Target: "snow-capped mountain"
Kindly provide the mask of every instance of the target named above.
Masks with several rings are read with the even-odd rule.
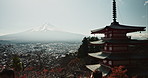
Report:
[[[84,35],[74,33],[63,31],[53,26],[48,24],[44,24],[43,26],[36,27],[26,31],[20,33],[12,34],[1,36],[0,35],[0,40],[4,40],[19,41],[81,41],[84,36]]]
[[[61,30],[50,24],[45,24],[42,26],[36,27],[29,30],[29,31],[34,32],[43,31],[41,32],[52,31],[61,31]]]

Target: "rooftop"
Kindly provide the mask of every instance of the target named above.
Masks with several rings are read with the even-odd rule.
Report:
[[[116,24],[112,24],[109,26],[107,26],[103,28],[97,29],[91,31],[91,34],[104,33],[112,29],[113,30],[123,30],[127,32],[127,33],[132,32],[141,31],[145,31],[145,28],[147,27],[143,27],[139,26],[140,27],[132,26],[124,25]]]

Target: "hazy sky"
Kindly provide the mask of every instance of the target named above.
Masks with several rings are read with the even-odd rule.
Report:
[[[46,23],[49,23],[60,29],[72,32],[90,35],[90,30],[103,27],[110,24],[112,21],[112,0],[0,0],[0,35],[4,34],[13,33],[24,31],[35,27],[40,26]],[[147,14],[146,13],[148,5],[148,0],[116,0],[117,2],[117,15],[118,13],[117,19],[121,24],[130,25],[142,26],[146,26],[146,18],[148,18]]]

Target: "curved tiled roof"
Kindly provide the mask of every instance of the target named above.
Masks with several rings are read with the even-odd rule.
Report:
[[[103,75],[104,76],[108,75],[110,73],[111,69],[108,67],[104,65],[98,64],[94,64],[96,65],[86,65],[87,68],[94,72],[95,71],[101,71]]]
[[[124,30],[128,32],[132,32],[141,31],[145,31],[145,28],[147,27],[141,27],[131,26],[121,25],[117,23],[118,24],[112,24],[109,26],[103,27],[105,28],[96,29],[91,31],[92,34],[101,33],[103,33],[109,30],[106,29],[111,29],[120,30]]]
[[[106,43],[102,40],[97,40],[99,41],[93,41],[89,43],[95,45],[101,44],[99,45]]]
[[[104,59],[117,60],[122,60],[135,59],[148,59],[148,53],[143,53],[145,54],[141,53],[141,54],[133,52],[134,53],[108,53],[102,52],[99,52],[95,53],[89,53],[90,56],[100,59]]]

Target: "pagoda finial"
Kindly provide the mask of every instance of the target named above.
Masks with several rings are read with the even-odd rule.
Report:
[[[117,16],[116,13],[116,2],[117,1],[113,0],[113,21],[115,24]]]

